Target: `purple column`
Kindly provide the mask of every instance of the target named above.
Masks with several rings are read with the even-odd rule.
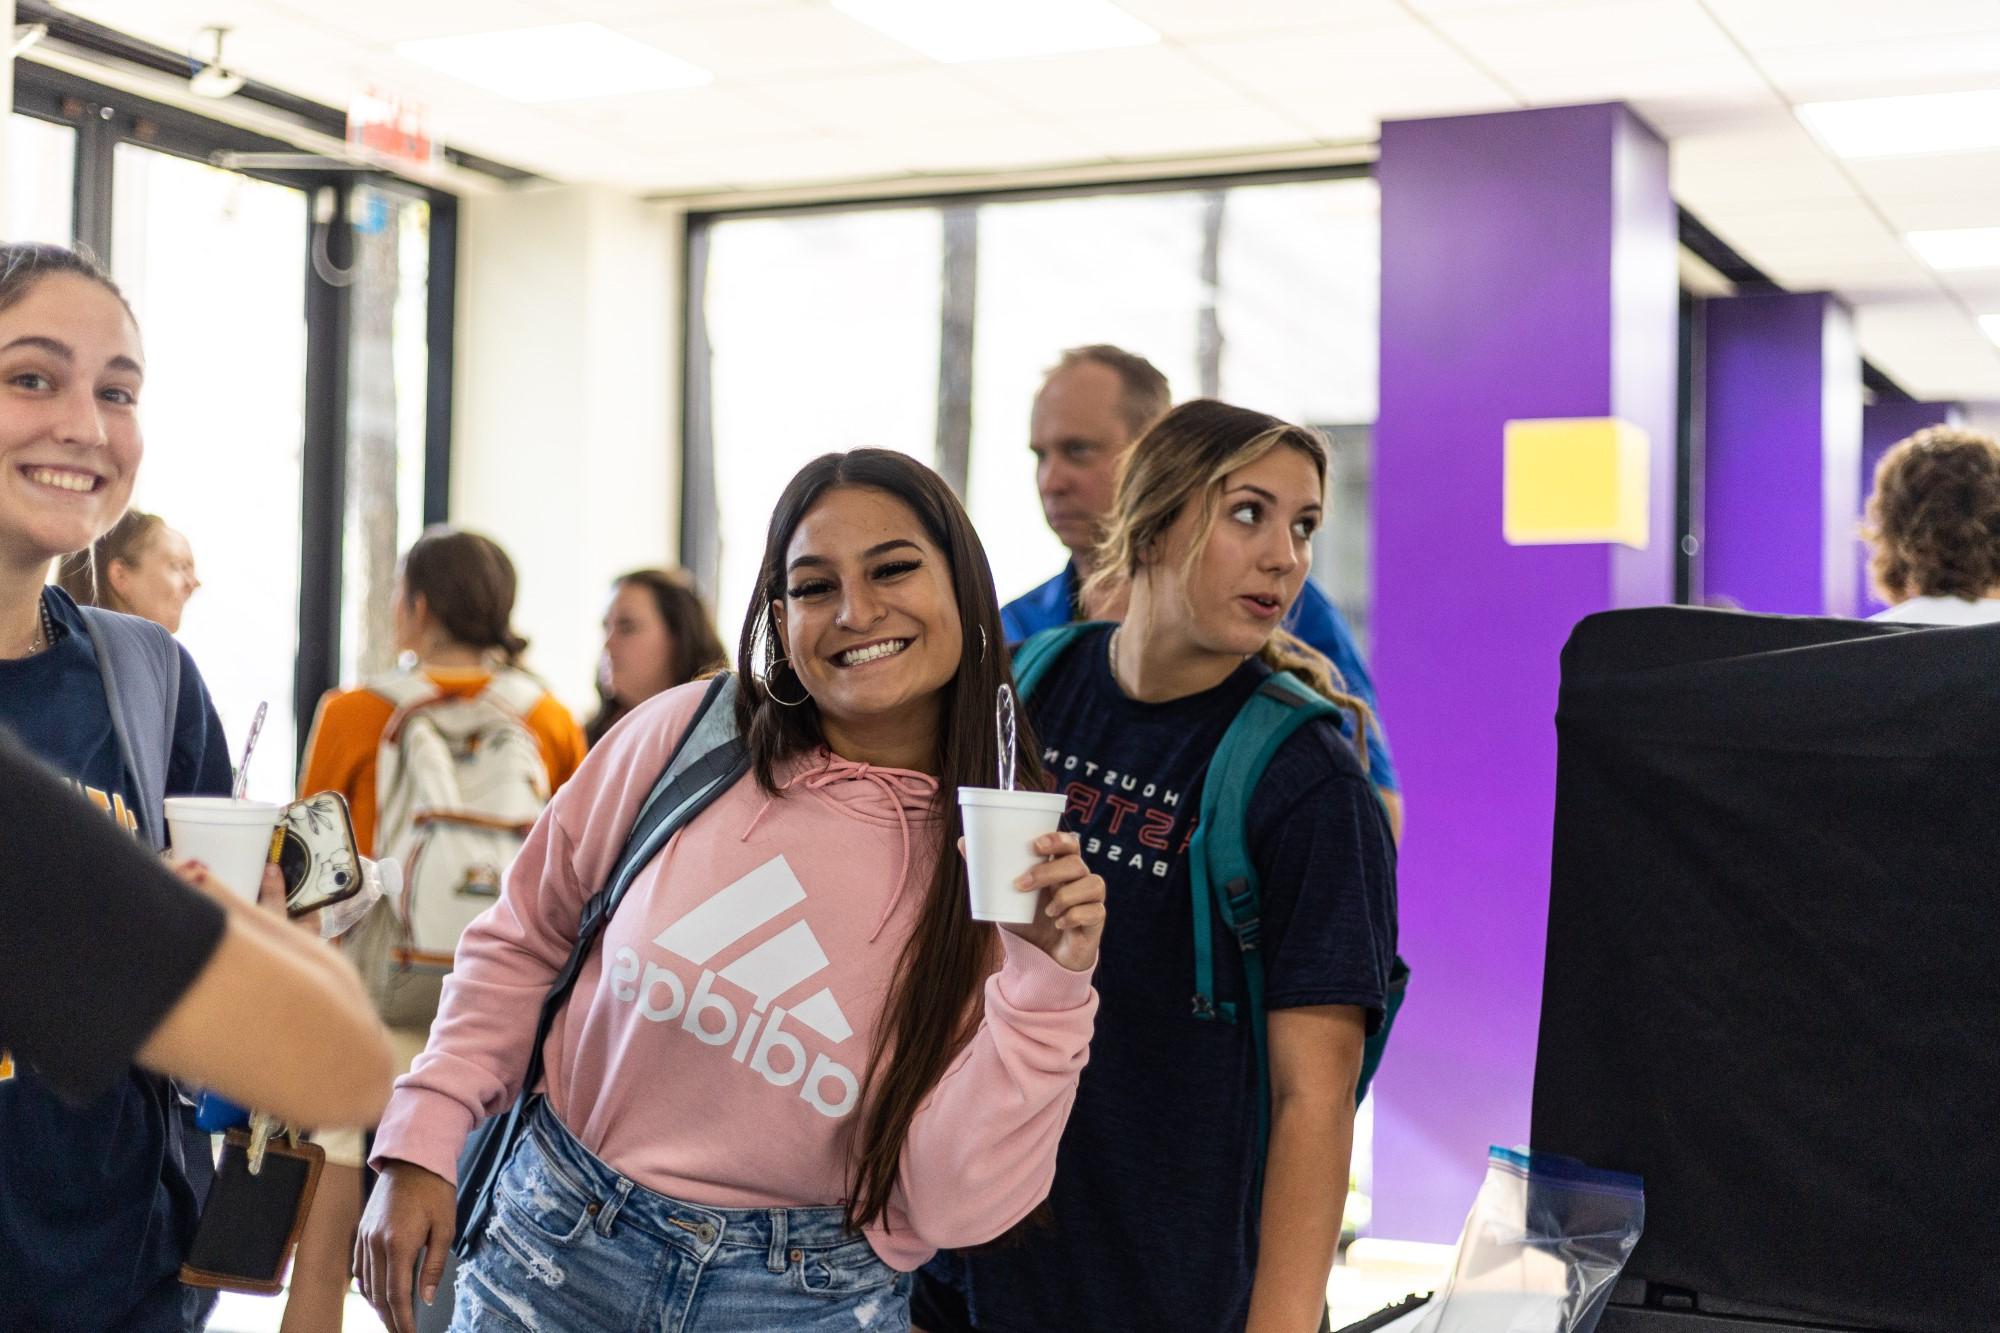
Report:
[[[1409,816],[1400,867],[1401,950],[1414,967],[1411,994],[1376,1086],[1375,1234],[1422,1240],[1454,1239],[1477,1188],[1488,1144],[1527,1142],[1545,939],[1559,651],[1573,623],[1596,610],[1671,600],[1677,307],[1676,226],[1664,144],[1621,105],[1601,105],[1385,124],[1378,177],[1382,191],[1381,395],[1376,437],[1374,667],[1405,783]],[[1508,419],[1618,416],[1645,429],[1653,444],[1651,543],[1643,552],[1602,545],[1508,546],[1502,538],[1503,425]]]
[[[1875,470],[1883,455],[1896,443],[1921,429],[1942,424],[1959,424],[1963,412],[1959,403],[1899,402],[1875,403],[1863,408],[1857,524],[1872,491]],[[1887,608],[1870,588],[1867,571],[1869,553],[1866,544],[1856,539],[1859,615],[1868,616]]]
[[[1854,544],[1859,495],[1862,389],[1860,359],[1849,311],[1831,293],[1769,293],[1715,299],[1706,304],[1706,349],[1704,583],[1709,602],[1771,613],[1853,615],[1858,608]]]

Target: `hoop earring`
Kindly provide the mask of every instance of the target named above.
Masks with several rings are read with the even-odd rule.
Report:
[[[762,682],[764,692],[774,703],[789,708],[802,706],[809,702],[811,698],[809,691],[805,692],[805,697],[797,701],[786,701],[776,695],[771,682],[777,668],[781,665],[792,668],[788,657],[780,657],[771,663]]]

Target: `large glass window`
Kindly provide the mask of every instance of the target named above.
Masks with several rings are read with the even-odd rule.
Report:
[[[712,342],[712,439],[689,439],[688,450],[712,454],[720,509],[714,531],[693,514],[686,537],[695,552],[720,536],[722,621],[734,624],[776,490],[800,461],[825,448],[885,442],[928,459],[953,426],[934,419],[942,385],[970,389],[970,450],[956,479],[987,547],[1000,596],[1011,599],[1051,576],[1068,555],[1042,521],[1028,434],[1031,405],[1044,373],[1068,347],[1108,342],[1147,356],[1168,378],[1178,401],[1206,392],[1329,432],[1335,445],[1328,523],[1316,548],[1314,574],[1366,642],[1370,449],[1375,411],[1379,267],[1379,190],[1369,177],[960,202],[947,206],[972,221],[953,234],[971,250],[973,281],[940,281],[948,207],[727,218],[711,223],[703,318]]]
[[[141,418],[148,443],[133,502],[189,537],[202,585],[187,607],[180,636],[209,685],[233,746],[241,746],[259,701],[271,705],[249,779],[251,795],[283,799],[293,789],[296,736],[292,709],[300,579],[300,511],[306,341],[302,239],[306,234],[307,201],[301,192],[126,143],[116,149],[112,267],[138,316],[148,363]]]
[[[414,542],[422,528],[428,362],[427,321],[430,208],[422,199],[376,186],[360,186],[354,198],[354,259],[345,276],[351,281],[351,323],[340,677],[349,681],[393,666],[392,609],[395,568],[401,553]]]
[[[708,275],[707,333],[710,347],[714,462],[720,556],[716,614],[725,642],[732,644],[751,595],[773,505],[797,468],[821,453],[867,446],[893,448],[934,463],[938,391],[942,233],[936,211],[912,208],[776,217],[717,223],[712,230]]]
[[[1028,436],[1031,402],[1044,374],[1065,347],[1109,342],[1143,354],[1166,374],[1180,396],[1194,396],[1199,387],[1199,332],[1202,306],[1203,199],[1194,193],[1174,192],[1068,198],[987,205],[978,211],[978,281],[974,349],[972,446],[966,497],[975,524],[985,540],[1002,601],[1021,595],[1059,570],[1068,554],[1042,521]]]
[[[1366,651],[1371,538],[1369,504],[1373,425],[1376,416],[1379,306],[1379,189],[1371,178],[1351,178],[1233,189],[1224,194],[1217,229],[1216,321],[1219,334],[1219,390],[1223,398],[1326,431],[1334,447],[1327,520],[1316,541],[1313,576],[1341,610]]]
[[[13,112],[9,119],[7,154],[6,239],[13,241],[36,241],[67,245],[72,241],[73,188],[76,133],[72,128]]]

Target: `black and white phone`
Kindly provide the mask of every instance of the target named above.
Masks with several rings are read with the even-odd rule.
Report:
[[[283,876],[288,916],[299,917],[347,900],[363,890],[364,873],[348,805],[340,793],[327,790],[289,805],[282,813],[273,838],[273,856]]]

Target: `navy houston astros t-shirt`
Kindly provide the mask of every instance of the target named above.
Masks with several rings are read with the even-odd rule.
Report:
[[[0,1082],[0,1306],[0,1326],[142,1329],[184,1328],[178,1270],[196,1219],[196,1200],[169,1134],[178,1134],[179,1110],[165,1080],[135,1070],[86,1107],[69,1106],[31,1067],[10,1064]],[[56,624],[56,639],[41,654],[0,663],[0,721],[39,759],[74,782],[87,798],[136,835],[161,813],[136,809],[137,786],[123,764],[94,651],[81,614],[67,595],[51,587],[42,594]],[[180,689],[166,793],[223,795],[231,790],[230,764],[221,726],[196,668],[182,649]],[[34,830],[4,830],[0,836],[34,836]],[[119,986],[118,976],[104,975],[101,985]]]
[[[1207,762],[1239,708],[1269,672],[1252,660],[1210,691],[1157,705],[1127,698],[1109,672],[1108,630],[1084,635],[1049,672],[1028,703],[1046,768],[1069,799],[1066,826],[1080,832],[1085,860],[1108,882],[1108,916],[1096,978],[1101,1000],[1091,1052],[1062,1144],[1052,1194],[1053,1228],[1027,1227],[1027,1241],[961,1257],[969,1311],[981,1333],[1011,1333],[1052,1328],[1218,1330],[1244,1326],[1256,1254],[1257,1083],[1252,1035],[1246,1026],[1195,1017],[1189,851]],[[1368,781],[1348,744],[1329,721],[1301,728],[1275,755],[1250,803],[1247,832],[1261,888],[1268,1007],[1356,1005],[1378,1026],[1396,940],[1393,847]],[[1231,936],[1217,923],[1216,999],[1241,1002],[1244,976]]]

